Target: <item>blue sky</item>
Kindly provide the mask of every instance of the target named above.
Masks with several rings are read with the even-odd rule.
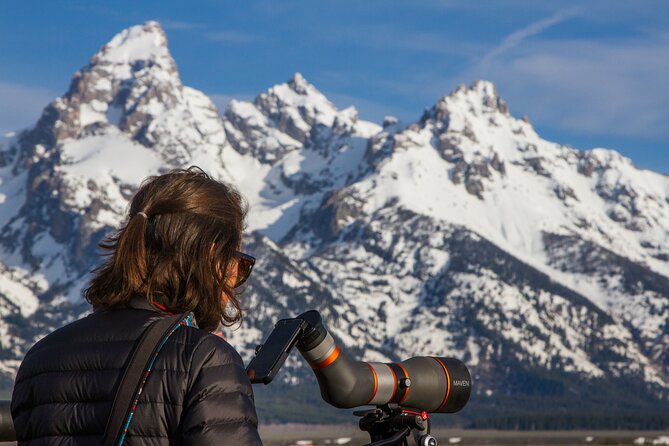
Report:
[[[484,78],[494,82],[516,116],[527,115],[542,137],[579,148],[605,147],[617,149],[641,167],[669,173],[669,2],[608,0],[587,2],[519,0],[491,1],[407,0],[269,1],[38,1],[4,2],[0,22],[0,131],[4,132],[32,124],[50,99],[65,92],[73,72],[86,64],[91,55],[123,28],[149,20],[159,20],[167,32],[170,48],[185,84],[206,92],[221,107],[231,98],[249,99],[298,71],[340,107],[355,105],[363,118],[379,122],[387,114],[409,122],[417,119],[425,108],[460,84]]]

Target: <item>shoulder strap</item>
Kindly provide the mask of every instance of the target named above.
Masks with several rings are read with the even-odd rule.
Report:
[[[182,320],[188,316],[189,312],[159,319],[151,323],[141,336],[138,344],[132,354],[116,393],[111,412],[105,431],[102,446],[115,446],[121,435],[124,425],[131,411],[131,406],[142,383],[144,375],[152,360],[162,345],[162,341],[170,335]]]

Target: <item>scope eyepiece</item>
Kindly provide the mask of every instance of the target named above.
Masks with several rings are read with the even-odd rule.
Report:
[[[322,319],[320,313],[315,310],[310,310],[297,317],[297,319],[301,319],[307,324],[304,324],[305,327],[298,341],[297,346],[300,351],[307,351],[312,349],[318,345],[324,340],[328,333],[322,323]]]

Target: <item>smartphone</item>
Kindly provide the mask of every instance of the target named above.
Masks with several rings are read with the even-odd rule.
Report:
[[[301,319],[282,319],[276,323],[275,327],[267,339],[260,347],[255,356],[247,366],[246,371],[251,383],[255,384],[258,383],[269,384],[273,379],[285,361],[288,355],[297,342],[303,328],[302,327],[305,322]]]

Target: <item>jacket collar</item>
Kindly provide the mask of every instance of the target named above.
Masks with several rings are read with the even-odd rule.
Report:
[[[151,311],[159,313],[173,315],[167,311],[152,305],[146,297],[141,295],[133,295],[128,301],[122,308],[131,308]],[[180,324],[194,327],[198,327],[195,317],[193,312],[190,312],[186,318]],[[103,310],[103,308],[93,308],[93,313]]]
[[[133,295],[126,305],[131,308],[146,310],[157,312],[164,312],[164,311],[151,304],[145,296],[137,295]]]
[[[138,309],[147,310],[164,314],[174,315],[166,310],[157,307],[152,304],[145,296],[139,295],[132,296],[126,307]],[[184,325],[198,328],[198,325],[193,312],[189,312],[188,316],[181,322],[181,325]]]

